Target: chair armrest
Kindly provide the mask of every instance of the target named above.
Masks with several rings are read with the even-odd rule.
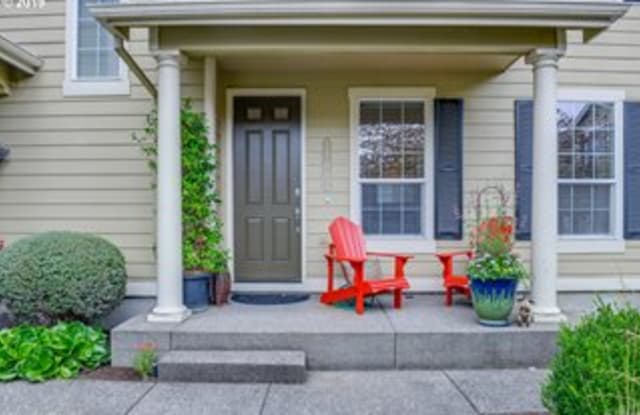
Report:
[[[340,257],[334,254],[328,254],[328,253],[324,255],[326,259],[331,259],[340,262],[360,263],[364,263],[366,261],[363,259],[357,259],[346,257]]]
[[[467,256],[470,260],[473,256],[473,251],[469,250],[465,250],[467,251],[454,251],[446,252],[436,253],[436,256],[440,258],[446,258],[460,256]]]
[[[372,252],[367,252],[367,255],[371,256],[384,257],[395,258],[399,258],[410,259],[414,257],[413,255],[409,255],[397,253],[392,253]]]

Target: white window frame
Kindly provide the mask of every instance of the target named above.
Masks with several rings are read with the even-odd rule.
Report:
[[[413,253],[435,253],[436,245],[434,238],[434,192],[435,178],[433,174],[434,158],[434,101],[436,94],[435,88],[429,87],[358,87],[348,89],[350,108],[350,151],[351,155],[350,190],[350,214],[352,221],[361,224],[361,184],[359,174],[360,165],[359,160],[359,139],[360,103],[364,101],[420,101],[424,104],[425,136],[425,155],[424,159],[425,179],[418,182],[425,183],[423,193],[423,210],[422,215],[423,231],[422,235],[366,235],[368,249],[372,251],[380,250]],[[384,183],[386,179],[380,179],[379,183]],[[398,179],[389,179],[395,183]]]
[[[562,253],[595,253],[624,252],[626,245],[624,239],[623,228],[624,206],[624,145],[623,141],[624,127],[624,108],[625,94],[624,90],[592,89],[559,89],[558,94],[558,102],[564,101],[589,102],[610,102],[614,104],[614,126],[615,130],[614,137],[614,169],[615,177],[611,182],[613,189],[611,212],[611,235],[558,235],[558,250]],[[557,184],[563,179],[557,178]]]
[[[78,14],[78,0],[66,0],[66,19],[65,78],[63,84],[63,96],[70,96],[113,95],[130,95],[130,85],[127,66],[121,59],[119,62],[119,75],[118,79],[110,79],[102,81],[93,79],[89,80],[85,80],[77,78],[77,54]]]

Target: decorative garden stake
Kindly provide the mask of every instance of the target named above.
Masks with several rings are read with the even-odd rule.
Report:
[[[512,311],[518,282],[527,278],[528,274],[521,261],[513,252],[514,219],[510,212],[509,196],[503,188],[496,186],[489,186],[479,191],[474,197],[473,206],[475,213],[475,222],[471,231],[471,240],[474,256],[469,265],[468,274],[471,282],[472,302],[480,323],[484,325],[495,326],[504,326],[509,325],[509,317]]]

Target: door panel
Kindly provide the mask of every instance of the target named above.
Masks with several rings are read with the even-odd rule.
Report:
[[[301,175],[301,130],[300,97],[237,97],[234,101],[234,135],[233,139],[234,175],[234,270],[236,282],[299,282],[301,278],[301,228],[300,224],[301,210],[300,197]]]

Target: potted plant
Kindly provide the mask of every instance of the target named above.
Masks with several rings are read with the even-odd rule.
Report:
[[[471,289],[473,306],[480,324],[492,326],[504,326],[509,325],[509,317],[513,308],[518,282],[527,280],[528,274],[519,257],[513,251],[513,240],[514,220],[509,211],[509,198],[506,191],[500,187],[493,186],[482,189],[476,196],[474,206],[476,214],[475,222],[471,234],[472,246],[474,255],[468,267]]]
[[[223,226],[221,218],[215,209],[221,202],[215,186],[216,160],[216,146],[209,142],[207,125],[203,114],[193,110],[189,100],[185,100],[181,110],[182,183],[182,210],[183,230],[182,241],[184,276],[184,304],[194,311],[201,311],[207,308],[210,303],[214,274],[226,272],[229,255],[227,250],[223,248]],[[144,153],[149,157],[149,164],[152,170],[156,170],[157,138],[156,129],[157,113],[153,110],[148,118],[144,136],[134,135],[134,140],[140,144]]]

